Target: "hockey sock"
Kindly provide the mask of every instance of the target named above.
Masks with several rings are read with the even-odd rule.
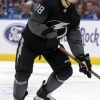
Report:
[[[63,82],[57,80],[56,75],[54,72],[52,73],[51,74],[49,77],[45,86],[45,88],[48,92],[52,92],[59,87],[65,82],[61,81]]]
[[[15,99],[22,100],[27,89],[28,85],[28,81],[22,82],[16,80],[16,78],[14,82],[14,86],[13,89],[14,87],[13,91],[13,95]]]

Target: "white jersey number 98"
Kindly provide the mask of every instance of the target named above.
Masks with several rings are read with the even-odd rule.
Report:
[[[44,9],[44,6],[42,6],[39,4],[36,9],[37,13],[40,14],[44,11],[45,7]]]

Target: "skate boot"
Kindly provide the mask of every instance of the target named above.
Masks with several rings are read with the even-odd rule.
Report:
[[[23,99],[20,100],[25,100],[24,99],[28,94],[28,92],[26,91],[24,96]],[[19,100],[20,99],[13,99],[15,100]]]
[[[55,99],[51,96],[51,92],[50,94],[45,88],[45,84],[44,86],[45,82],[44,80],[41,87],[37,92],[37,96],[34,97],[34,100],[57,100]]]

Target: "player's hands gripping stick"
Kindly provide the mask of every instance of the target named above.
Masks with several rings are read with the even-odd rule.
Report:
[[[92,66],[90,60],[89,54],[85,54],[87,55],[81,55],[75,58],[77,59],[83,63],[84,64],[79,64],[79,71],[85,74],[85,76],[86,74],[88,78],[91,78],[91,68]]]

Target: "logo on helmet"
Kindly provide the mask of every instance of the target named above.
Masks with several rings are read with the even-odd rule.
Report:
[[[17,44],[19,41],[21,37],[21,34],[25,27],[25,24],[17,23],[13,23],[15,24],[12,24],[5,28],[4,35],[6,39],[7,40],[11,43]]]

